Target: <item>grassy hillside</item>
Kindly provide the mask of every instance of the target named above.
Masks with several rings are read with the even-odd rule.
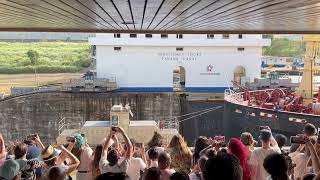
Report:
[[[46,42],[24,43],[16,43],[0,42],[0,74],[32,73],[34,72],[34,65],[36,68],[38,73],[55,73],[76,72],[91,65],[91,62],[89,54],[89,45],[86,43],[55,42]],[[34,50],[40,55],[35,66],[30,59],[26,53],[30,50]]]

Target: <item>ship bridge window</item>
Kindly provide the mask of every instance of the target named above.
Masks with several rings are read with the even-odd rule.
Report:
[[[148,38],[152,38],[152,34],[145,34],[145,37]]]
[[[245,51],[245,48],[241,47],[239,47],[238,46],[237,51]]]
[[[229,39],[230,35],[229,37],[229,34],[223,34],[222,37],[224,39]]]
[[[163,39],[167,39],[168,38],[168,34],[161,34],[161,38]]]
[[[214,34],[207,34],[207,39],[214,39]]]
[[[177,46],[176,51],[183,51],[183,47],[178,47]]]
[[[137,38],[137,34],[130,34],[130,38]]]
[[[121,34],[117,33],[115,33],[114,36],[114,38],[120,38],[121,36]]]
[[[176,34],[176,38],[179,39],[183,39],[183,34]]]
[[[122,48],[120,47],[114,47],[114,50],[117,51],[121,51]]]
[[[242,33],[241,35],[240,33],[238,36],[238,39],[242,39],[243,37]]]

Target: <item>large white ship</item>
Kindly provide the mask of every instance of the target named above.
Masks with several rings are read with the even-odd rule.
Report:
[[[166,92],[179,91],[202,92],[222,92],[227,88],[232,87],[231,80],[235,80],[239,79],[238,75],[240,70],[240,76],[256,77],[260,77],[261,69],[260,61],[262,53],[262,47],[270,45],[270,39],[263,39],[262,35],[222,34],[98,34],[94,37],[89,39],[89,44],[96,46],[96,69],[98,78],[116,78],[119,86],[119,91],[136,92]]]

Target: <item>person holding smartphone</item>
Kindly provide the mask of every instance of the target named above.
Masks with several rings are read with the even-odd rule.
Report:
[[[259,139],[262,143],[262,147],[260,147],[254,150],[248,163],[252,168],[252,172],[254,174],[251,176],[251,180],[255,180],[266,179],[269,175],[263,166],[264,160],[269,154],[276,153],[281,154],[281,151],[276,141],[272,135],[271,130],[269,127],[260,131],[260,134]]]
[[[128,169],[130,162],[130,160],[132,156],[133,148],[132,144],[127,135],[121,127],[112,127],[108,135],[107,136],[105,144],[104,142],[101,158],[99,163],[99,167],[101,172],[101,174],[110,172],[111,173],[126,173]],[[111,146],[110,142],[113,137],[117,133],[118,133],[122,135],[126,145],[127,149],[125,153],[124,160],[120,163],[118,163],[120,156],[119,152],[115,149],[112,149],[108,150]]]
[[[83,134],[78,133],[74,133],[70,138],[70,140],[69,145],[67,149],[73,153],[80,161],[80,163],[77,169],[77,175],[76,173],[77,180],[82,180],[93,179],[92,173],[92,169],[91,164],[93,160],[93,151],[89,145],[87,144],[86,139]]]

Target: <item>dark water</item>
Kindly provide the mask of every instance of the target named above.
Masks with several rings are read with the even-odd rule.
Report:
[[[179,125],[183,127],[180,130],[184,136],[189,145],[191,145],[198,136],[203,136],[212,137],[215,135],[224,135],[223,128],[223,107],[222,108],[215,110],[212,111],[197,117],[193,118],[183,122],[183,123]],[[187,101],[184,105],[187,111],[183,113],[185,114],[203,110],[206,109],[219,106],[223,106],[224,104],[223,102],[217,102],[197,101]],[[182,118],[187,118],[191,116],[193,115],[189,116],[185,117]]]

